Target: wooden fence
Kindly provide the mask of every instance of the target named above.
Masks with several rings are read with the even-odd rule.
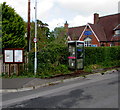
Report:
[[[28,61],[27,62],[27,57],[24,58],[24,63],[20,64],[7,64],[3,63],[3,58],[0,59],[0,75],[3,74],[8,74],[8,76],[10,76],[14,74],[19,75],[21,71],[22,72],[25,72],[23,71],[29,69],[25,67],[27,66],[25,66]]]

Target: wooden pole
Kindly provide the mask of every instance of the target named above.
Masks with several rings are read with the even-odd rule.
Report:
[[[19,64],[17,64],[17,76],[19,76]]]
[[[8,64],[8,75],[10,78],[11,74],[11,72],[10,74],[11,70],[11,64]]]
[[[28,44],[27,42],[28,46],[28,49],[27,49],[29,53],[30,49],[30,0],[28,0],[28,23],[27,32],[27,36]]]

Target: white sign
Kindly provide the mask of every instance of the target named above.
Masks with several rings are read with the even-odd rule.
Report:
[[[34,43],[38,42],[37,41],[37,38],[36,37],[33,39]]]
[[[13,62],[13,50],[5,50],[5,62]]]
[[[22,52],[24,51],[20,50],[14,50],[14,62],[23,62],[22,56],[23,58],[23,53]]]

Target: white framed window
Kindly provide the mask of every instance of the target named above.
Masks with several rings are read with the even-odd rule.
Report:
[[[84,46],[87,47],[91,47],[91,43],[92,39],[89,37],[88,37],[84,39]]]
[[[120,34],[120,30],[115,30],[115,35],[119,35]]]

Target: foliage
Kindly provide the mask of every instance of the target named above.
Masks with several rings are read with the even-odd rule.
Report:
[[[65,27],[57,27],[53,30],[55,31],[50,32],[49,28],[48,27],[47,28],[48,24],[41,22],[43,21],[37,20],[37,41],[38,39],[37,46],[37,50],[39,51],[43,49],[41,48],[44,48],[51,43],[59,44],[64,45],[66,41],[66,36],[67,38],[66,34],[66,32],[64,28]],[[33,39],[35,35],[35,23],[33,20],[31,23],[31,51],[34,51],[34,46]]]
[[[0,4],[0,56],[2,53],[2,4]]]
[[[44,48],[40,51],[37,54],[38,61],[37,64],[37,76],[34,76],[34,52],[30,52],[29,55],[29,61],[28,65],[24,65],[28,67],[27,68],[26,71],[23,72],[19,75],[22,77],[27,77],[25,76],[32,77],[40,77],[42,78],[54,76],[61,74],[66,74],[71,72],[68,69],[68,59],[67,59],[69,52],[68,54],[68,50],[67,46],[53,43],[52,41],[51,43]],[[120,66],[120,47],[86,47],[85,50],[85,63],[84,61],[85,66],[84,71],[88,72],[92,72],[92,70],[102,68],[111,67]],[[13,77],[15,77],[14,75]]]
[[[7,3],[5,1],[2,5],[2,47],[5,48],[24,48],[25,46],[25,37],[24,39],[25,31],[25,25],[23,19],[17,14],[13,8],[5,4]]]
[[[116,46],[118,47],[99,47],[95,48],[93,47],[89,47],[85,48],[85,66],[95,64],[103,64],[103,62],[105,66],[105,64],[109,64],[109,62],[118,61],[120,57],[120,46]]]
[[[70,72],[68,69],[68,61],[67,57],[69,53],[68,54],[67,46],[53,43],[50,43],[47,47],[43,49],[39,52],[38,53],[37,58],[38,56],[38,76],[43,77],[48,77],[60,74],[64,74]],[[85,63],[84,61],[85,67],[85,71],[88,72],[92,72],[93,68],[94,69],[109,67],[116,66],[120,66],[120,59],[119,61],[120,55],[120,47],[96,47],[98,48],[92,47],[86,47],[85,50]],[[29,56],[29,72],[34,72],[34,53],[30,53]]]
[[[66,37],[65,30],[63,27],[57,28],[55,28],[53,32],[50,33],[50,36],[49,34],[49,30],[45,27],[41,28],[39,28],[40,30],[38,31],[43,33],[43,35],[41,35],[38,43],[37,44],[38,48],[40,47],[42,48],[38,49],[37,56],[38,60],[37,64],[38,62],[38,69],[37,71],[39,76],[42,77],[48,77],[53,76],[57,74],[64,74],[68,72],[67,57],[69,55],[65,54],[67,53],[67,47],[65,43],[66,39],[64,38]],[[31,53],[29,55],[29,61],[30,63],[28,64],[29,72],[34,72],[34,52],[33,54],[31,50]],[[39,24],[43,24],[43,23],[39,21],[38,25]],[[45,36],[44,33],[45,35],[46,30],[48,30],[46,34],[46,38]],[[40,36],[40,33],[39,34]],[[43,45],[45,46],[42,46]]]
[[[47,27],[48,25],[48,24],[41,22],[43,21],[37,20],[37,38],[38,42],[37,43],[37,47],[38,51],[39,51],[46,46],[47,43],[48,45],[49,33],[50,35],[49,28]],[[33,20],[31,23],[31,48],[33,52],[34,50],[34,46],[33,39],[35,36],[35,23]]]
[[[97,69],[102,68],[106,68],[111,67],[120,66],[120,46],[116,46],[118,47],[96,47],[98,48],[90,47],[86,47],[85,50],[85,61],[84,65],[85,63],[85,69],[83,69],[87,72],[93,72],[91,71]]]
[[[51,32],[50,37],[50,38],[54,39],[52,41],[53,43],[62,44],[64,45],[67,40],[67,38],[66,31],[64,27],[57,27],[54,29],[55,30]]]
[[[40,52],[39,51],[37,55],[38,59],[38,70],[37,72],[39,76],[44,77],[53,76],[57,74],[61,74],[66,73],[68,72],[67,61],[67,53],[66,55],[67,51],[67,47],[66,47],[62,45],[51,43],[48,45],[47,46],[47,47],[43,49]],[[33,72],[34,68],[33,69],[34,65],[33,67],[34,63],[34,53],[32,52],[30,53],[29,54],[29,64],[31,65],[28,65],[30,69],[29,72]]]

